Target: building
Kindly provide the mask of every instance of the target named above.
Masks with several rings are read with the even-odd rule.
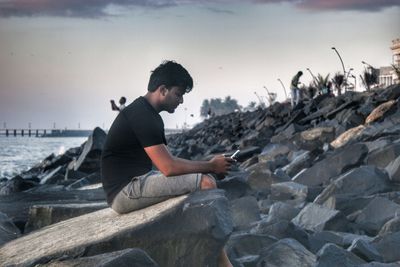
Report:
[[[400,68],[400,38],[398,38],[392,41],[392,45],[390,48],[392,51],[392,64],[393,66],[388,66],[380,67],[379,72],[378,80],[379,84],[379,87],[385,87],[393,84],[400,83],[399,77],[398,76],[394,68],[392,67],[394,66],[398,68]]]

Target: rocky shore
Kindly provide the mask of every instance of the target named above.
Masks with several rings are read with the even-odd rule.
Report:
[[[218,181],[219,189],[204,191],[177,197],[144,209],[124,215],[118,215],[106,206],[104,194],[100,183],[99,160],[106,135],[100,128],[96,128],[85,143],[58,156],[51,155],[36,166],[12,179],[0,181],[0,266],[215,266],[219,252],[224,247],[235,267],[292,266],[400,266],[400,135],[400,85],[366,92],[348,92],[338,97],[322,95],[291,108],[289,103],[276,103],[268,108],[249,112],[238,112],[208,119],[194,128],[181,134],[168,136],[168,145],[175,156],[191,159],[206,159],[221,153],[231,153],[240,148],[238,162],[227,176]]]

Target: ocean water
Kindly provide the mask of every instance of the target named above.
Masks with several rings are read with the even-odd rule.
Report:
[[[8,137],[2,136],[0,139],[0,178],[11,178],[16,175],[31,168],[48,156],[53,153],[56,155],[61,154],[70,148],[79,146],[88,139],[84,137],[73,138],[71,137],[49,138],[25,137]]]

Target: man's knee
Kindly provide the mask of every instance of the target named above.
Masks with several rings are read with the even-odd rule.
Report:
[[[204,175],[204,173],[201,178],[200,189],[210,189],[217,188],[216,182],[214,178],[208,175]]]

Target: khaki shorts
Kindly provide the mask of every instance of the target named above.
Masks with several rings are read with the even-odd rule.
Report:
[[[202,174],[198,173],[167,177],[158,171],[151,171],[144,175],[133,178],[116,196],[111,204],[111,208],[119,214],[126,213],[153,205],[173,197],[193,192],[200,189],[200,186]]]

